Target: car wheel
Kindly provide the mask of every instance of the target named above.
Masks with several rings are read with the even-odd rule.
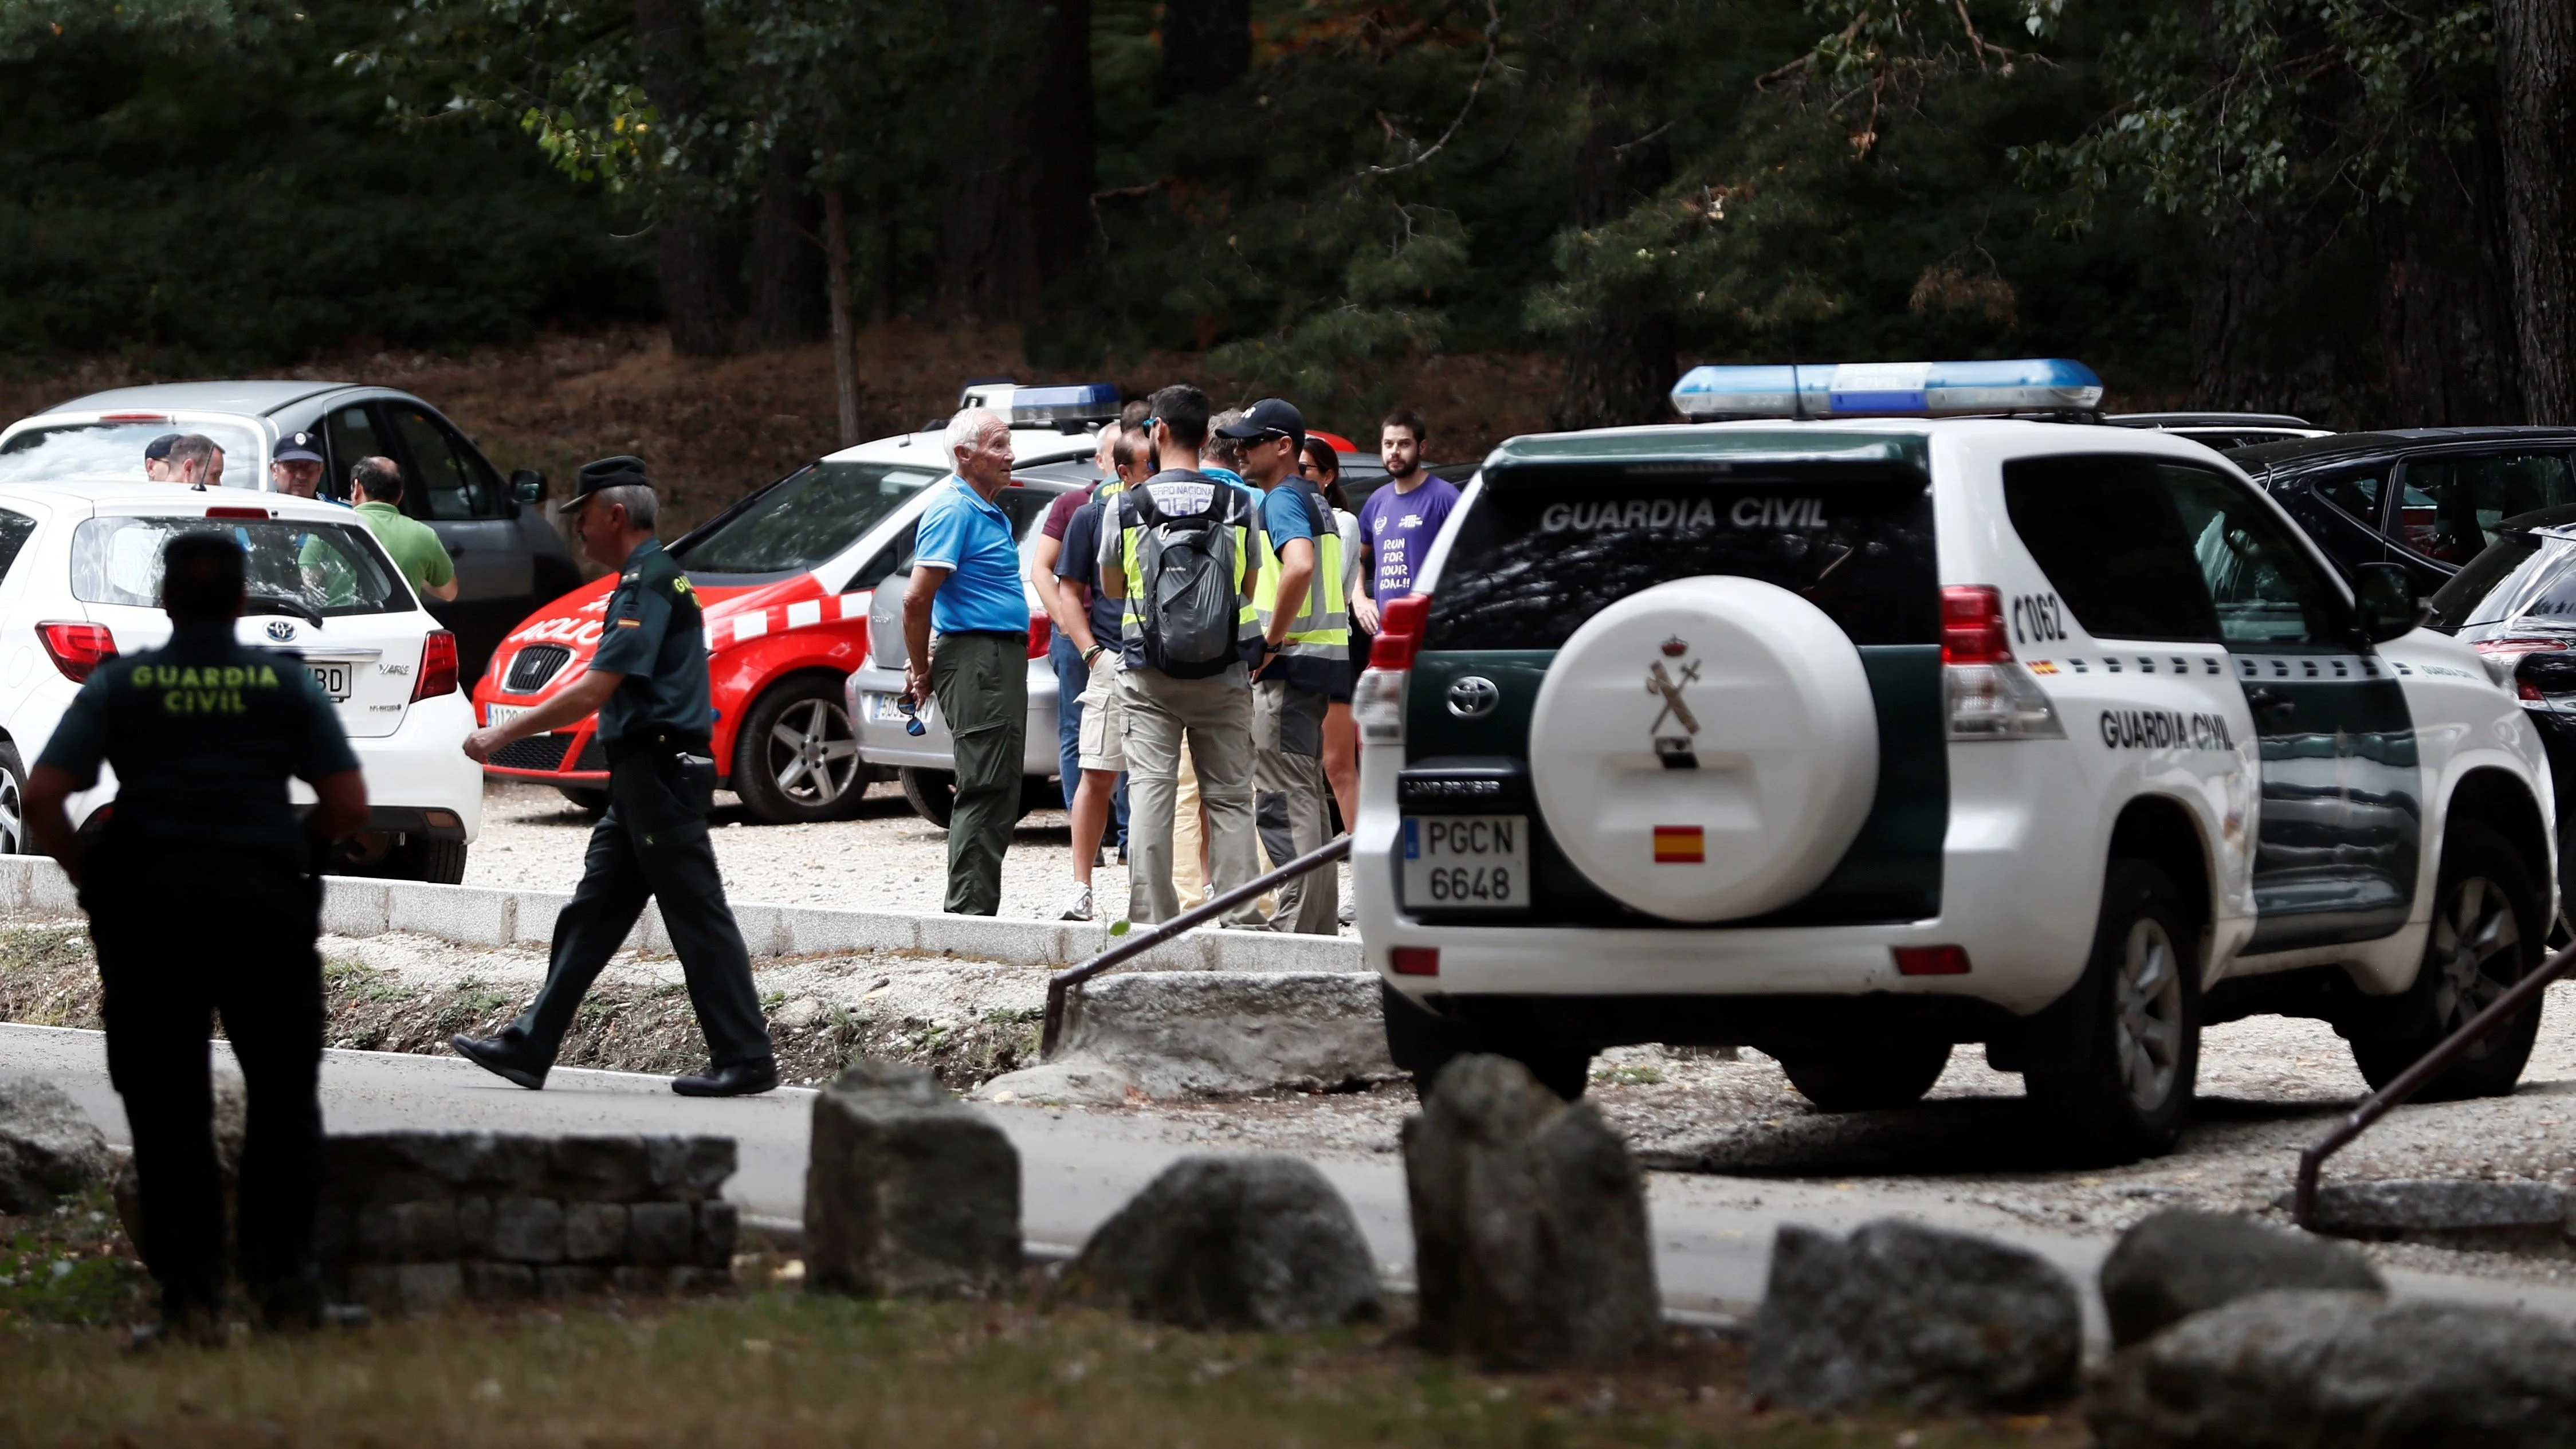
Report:
[[[731,784],[753,818],[769,823],[805,823],[845,818],[864,796],[868,776],[859,758],[856,736],[839,681],[810,674],[790,678],[771,688],[754,702],[739,733]]]
[[[604,788],[557,786],[557,791],[567,802],[594,818],[605,813],[610,803],[610,793]]]
[[[919,817],[944,829],[949,826],[954,802],[954,777],[952,772],[904,767],[899,770],[899,783],[905,800]]]
[[[1831,1113],[1887,1109],[1913,1104],[1929,1091],[1947,1065],[1953,1047],[1946,1041],[1872,1042],[1867,1049],[1841,1053],[1783,1056],[1780,1064],[1793,1085],[1818,1109]]]
[[[26,771],[18,751],[13,744],[0,743],[0,853],[19,855],[35,853],[25,825],[24,791]]]
[[[397,850],[389,861],[385,874],[395,879],[440,884],[459,884],[463,882],[469,849],[469,843],[460,839],[413,837]]]
[[[2462,824],[2447,833],[2424,962],[2413,986],[2393,1002],[2379,1030],[2358,1030],[2350,1043],[2356,1065],[2373,1090],[2383,1088],[2500,996],[2538,963],[2546,922],[2532,876],[2517,853],[2491,830]],[[2537,1039],[2541,1010],[2537,1004],[2486,1037],[2415,1094],[2415,1101],[2436,1101],[2511,1094]]]
[[[2092,956],[2074,988],[2028,1025],[2031,1048],[2024,1074],[2029,1095],[2059,1126],[2073,1150],[2086,1161],[2114,1164],[2162,1154],[2175,1143],[2194,1094],[2199,1043],[2198,922],[2164,870],[2141,860],[2115,859],[2109,867]]]

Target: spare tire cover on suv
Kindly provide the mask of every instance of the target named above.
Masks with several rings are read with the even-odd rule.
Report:
[[[1529,742],[1536,802],[1558,847],[1598,888],[1633,909],[1681,921],[1716,921],[1757,915],[1793,903],[1820,884],[1854,839],[1873,803],[1879,764],[1874,698],[1856,648],[1825,612],[1779,586],[1743,577],[1697,577],[1661,584],[1619,600],[1577,628],[1549,668],[1535,704]]]

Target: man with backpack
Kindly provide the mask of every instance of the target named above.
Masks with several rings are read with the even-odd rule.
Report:
[[[1099,574],[1104,597],[1123,601],[1120,697],[1130,794],[1131,921],[1156,924],[1180,913],[1173,881],[1173,829],[1179,752],[1185,738],[1196,770],[1208,825],[1211,889],[1220,893],[1253,880],[1258,868],[1253,813],[1252,705],[1246,639],[1258,630],[1252,601],[1257,580],[1252,496],[1243,488],[1193,468],[1173,466],[1106,501]],[[1208,438],[1209,402],[1201,391],[1183,384],[1154,394],[1151,430],[1158,456],[1169,462],[1196,458]],[[1227,924],[1259,925],[1258,910],[1248,904],[1227,915]]]
[[[1331,508],[1297,466],[1306,439],[1301,412],[1283,399],[1260,400],[1218,433],[1240,443],[1247,480],[1263,489],[1261,574],[1256,597],[1263,657],[1255,669],[1254,736],[1257,832],[1275,866],[1320,848],[1333,835],[1323,752],[1324,717],[1336,691],[1349,697],[1349,623],[1342,587],[1341,536]],[[1327,867],[1278,886],[1267,926],[1279,932],[1338,935],[1338,871]]]

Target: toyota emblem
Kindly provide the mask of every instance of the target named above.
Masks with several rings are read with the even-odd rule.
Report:
[[[292,640],[295,635],[295,627],[292,622],[285,620],[273,620],[266,625],[266,632],[272,640],[283,642]]]
[[[1491,714],[1499,704],[1499,689],[1489,678],[1471,675],[1459,678],[1449,686],[1446,696],[1447,708],[1453,716],[1463,719],[1479,719]]]

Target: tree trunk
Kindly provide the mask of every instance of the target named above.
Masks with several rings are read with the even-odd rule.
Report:
[[[2381,426],[2432,427],[2522,422],[2511,270],[2506,258],[2501,157],[2491,137],[2483,136],[2423,160],[2421,189],[2411,203],[2384,203],[2371,212],[2370,227],[2379,262],[2378,323],[2387,376],[2389,414]]]
[[[1251,51],[1250,0],[1166,0],[1161,29],[1162,54],[1161,91],[1165,99],[1220,90],[1248,72]]]
[[[939,299],[943,314],[964,322],[1029,324],[1037,320],[1048,290],[1075,270],[1086,254],[1081,223],[1093,186],[1094,162],[1089,0],[967,0],[971,20],[960,32],[990,37],[990,48],[966,94],[981,109],[962,124],[941,219]]]
[[[731,351],[739,312],[737,268],[731,238],[702,178],[684,159],[678,173],[662,176],[657,199],[656,238],[661,290],[674,350],[684,355],[717,356]],[[641,55],[644,91],[671,133],[678,135],[703,104],[702,75],[705,63],[701,17],[693,0],[635,0],[635,35]]]
[[[752,222],[751,257],[751,307],[743,331],[743,345],[750,350],[774,350],[808,343],[827,334],[824,251],[816,240],[820,214],[805,179],[808,159],[805,148],[791,137],[782,137],[771,148]]]
[[[2576,423],[2576,269],[2568,253],[2576,238],[2576,122],[2576,7],[2567,0],[2498,0],[2494,8],[2499,78],[2498,128],[2506,189],[2506,226],[2525,417],[2533,423]]]
[[[1658,422],[1672,417],[1669,393],[1677,372],[1675,323],[1665,301],[1650,289],[1615,289],[1568,335],[1559,391],[1550,410],[1551,425],[1560,430]],[[1608,224],[1650,198],[1672,178],[1670,146],[1654,127],[1619,104],[1616,92],[1633,88],[1624,74],[1596,68],[1588,80],[1594,116],[1577,153],[1574,225],[1588,229]]]
[[[846,448],[859,442],[858,393],[848,251],[845,194],[837,185],[826,191],[823,198],[827,268],[827,289],[832,353],[834,364],[840,444]]]

